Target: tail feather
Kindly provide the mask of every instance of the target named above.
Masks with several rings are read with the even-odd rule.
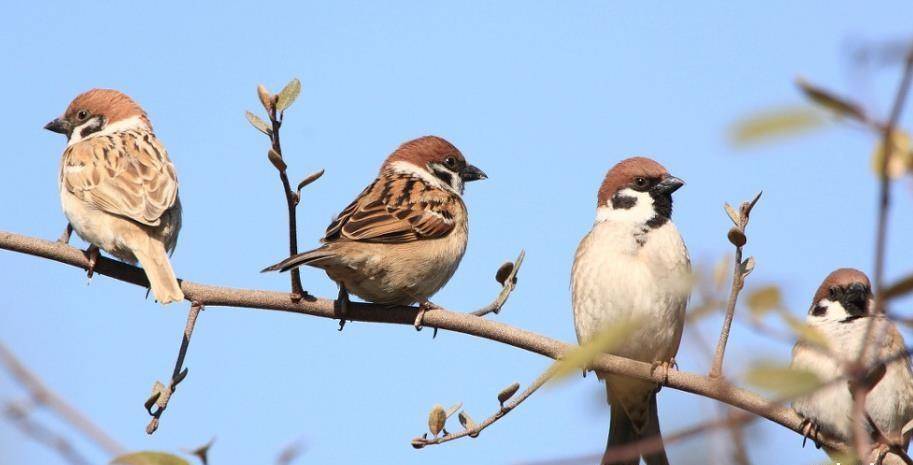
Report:
[[[163,305],[184,300],[184,296],[170,263],[166,250],[161,242],[150,239],[144,245],[131,249],[140,263],[149,281],[152,292],[158,302]]]
[[[297,254],[268,267],[264,268],[261,272],[269,272],[274,271],[285,272],[303,265],[307,265],[320,267],[320,263],[324,260],[332,256],[332,253],[324,248],[317,249]]]
[[[640,458],[610,461],[610,452],[613,448],[622,447],[646,439],[656,439],[659,443],[652,442],[638,451],[647,465],[669,465],[662,440],[658,417],[657,401],[655,392],[651,392],[648,396],[645,417],[635,422],[623,406],[620,399],[611,399],[611,393],[609,393],[609,399],[611,410],[611,418],[609,434],[605,452],[601,461],[602,465],[639,465]]]

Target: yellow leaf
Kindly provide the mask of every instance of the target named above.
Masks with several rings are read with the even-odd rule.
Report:
[[[746,300],[747,305],[754,316],[762,316],[768,312],[781,306],[782,298],[781,293],[778,287],[772,285],[756,289],[749,294]]]
[[[821,380],[813,373],[807,370],[797,369],[770,362],[757,362],[746,374],[746,381],[759,388],[774,393],[779,397],[794,398],[814,391],[822,385]]]
[[[822,126],[825,121],[818,112],[811,108],[804,107],[790,107],[764,110],[744,118],[734,124],[730,130],[730,141],[737,146],[745,146],[787,136],[798,135]]]
[[[166,453],[146,451],[122,455],[112,460],[111,465],[189,465],[189,462],[177,456]]]
[[[605,329],[588,342],[565,353],[563,357],[554,364],[552,368],[554,374],[551,380],[558,380],[578,373],[589,365],[599,355],[610,352],[623,343],[631,333],[641,327],[641,319],[630,319],[615,324]]]
[[[429,430],[433,436],[437,436],[443,429],[447,418],[447,415],[444,409],[440,404],[436,404],[432,409],[429,414],[428,422]]]
[[[278,112],[282,112],[290,106],[296,100],[300,93],[301,87],[300,81],[296,78],[289,82],[279,93],[276,104],[276,109]]]
[[[890,162],[887,168],[887,174],[890,179],[896,179],[913,170],[913,151],[911,151],[911,141],[910,136],[907,132],[900,130],[895,130],[892,134],[892,145]],[[871,166],[875,174],[880,176],[884,156],[883,139],[880,138],[873,152],[871,159]]]
[[[824,348],[829,348],[829,341],[827,337],[815,328],[803,322],[784,309],[779,309],[779,313],[789,327],[798,337],[800,341],[804,342]]]

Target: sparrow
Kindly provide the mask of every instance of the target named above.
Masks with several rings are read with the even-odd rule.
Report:
[[[483,171],[468,163],[456,147],[441,137],[426,136],[403,143],[385,160],[376,179],[330,223],[322,240],[322,247],[295,255],[267,268],[262,271],[286,271],[304,265],[323,269],[340,288],[341,330],[349,292],[369,302],[393,306],[419,303],[421,307],[414,326],[420,330],[423,311],[437,307],[427,300],[444,286],[455,272],[466,249],[468,237],[468,213],[462,198],[465,183],[488,178]]]
[[[669,173],[662,165],[648,158],[635,157],[621,161],[608,171],[598,192],[595,224],[577,248],[571,275],[572,304],[576,334],[580,344],[585,344],[613,325],[631,322],[637,325],[612,354],[663,367],[667,375],[679,347],[685,319],[685,308],[690,296],[690,259],[683,240],[671,218],[673,193],[684,185],[683,181]],[[660,435],[656,396],[659,384],[605,373],[596,373],[605,382],[611,418],[607,449],[639,440]],[[648,465],[668,464],[665,450],[660,446],[657,450],[643,451],[642,456]],[[615,463],[638,464],[638,459]]]
[[[813,372],[824,383],[846,375],[847,363],[857,360],[863,343],[870,344],[863,366],[870,369],[886,361],[884,374],[867,395],[865,410],[883,435],[898,442],[905,450],[909,443],[909,435],[905,436],[904,426],[913,419],[913,376],[910,357],[907,352],[904,340],[894,324],[882,314],[874,314],[874,299],[869,279],[862,271],[849,268],[841,268],[829,274],[815,292],[806,320],[808,325],[819,332],[830,344],[825,348],[801,340],[793,347],[791,367]],[[806,436],[822,431],[845,442],[850,442],[854,430],[853,401],[847,381],[828,384],[809,395],[796,399],[791,406],[806,422]],[[869,337],[879,336],[877,340],[864,341],[869,323],[874,324]],[[867,431],[874,433],[867,420],[862,419]],[[898,457],[889,454],[888,458],[900,463]]]
[[[181,210],[176,173],[164,147],[156,137],[146,113],[134,100],[119,91],[107,89],[94,89],[79,95],[71,102],[62,116],[48,123],[44,129],[66,135],[68,142],[62,156],[59,173],[59,188],[62,207],[69,223],[62,239],[67,240],[72,230],[91,245],[87,251],[90,263],[88,271],[90,279],[100,249],[130,264],[139,261],[147,277],[156,300],[162,304],[181,301],[184,297],[168,258],[175,247],[181,225]]]

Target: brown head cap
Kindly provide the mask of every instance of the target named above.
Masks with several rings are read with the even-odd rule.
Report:
[[[846,288],[853,284],[863,284],[867,289],[871,289],[871,285],[869,279],[866,274],[859,270],[851,268],[841,268],[834,271],[828,275],[817,290],[813,299],[812,305],[814,306],[823,299],[829,297],[832,288],[837,288],[841,289]]]
[[[618,163],[608,171],[598,192],[598,206],[606,205],[615,193],[627,187],[634,187],[635,183],[638,178],[643,178],[647,180],[656,180],[668,175],[668,171],[662,165],[651,159],[643,157],[632,157]]]
[[[125,94],[116,90],[108,89],[92,89],[78,96],[71,102],[62,118],[73,124],[74,128],[92,116],[104,116],[109,124],[132,117],[137,116],[151,129],[152,125],[143,109],[133,100]]]
[[[453,158],[465,166],[465,160],[462,154],[456,147],[446,140],[440,137],[434,136],[425,136],[411,140],[402,144],[388,157],[384,163],[385,167],[397,161],[403,161],[411,163],[424,169],[428,163],[433,161],[443,163],[449,158]]]

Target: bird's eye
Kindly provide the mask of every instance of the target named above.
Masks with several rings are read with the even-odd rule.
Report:
[[[635,185],[638,187],[645,187],[647,184],[647,180],[643,177],[639,177],[635,178]]]
[[[456,159],[453,157],[447,157],[444,161],[445,165],[453,169],[456,165]]]
[[[811,314],[814,316],[823,316],[827,311],[827,307],[819,305],[816,305],[812,310]]]
[[[88,112],[85,110],[80,110],[77,114],[77,118],[80,120],[85,120],[88,116]]]

